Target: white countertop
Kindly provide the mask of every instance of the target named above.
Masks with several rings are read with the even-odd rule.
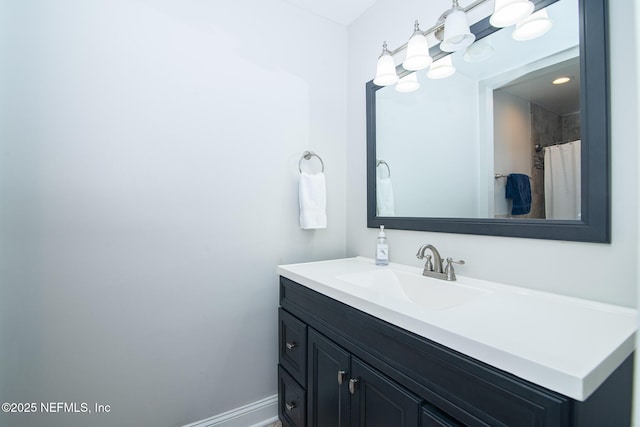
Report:
[[[488,291],[485,295],[463,304],[439,310],[425,309],[406,300],[351,284],[338,276],[388,269],[421,275],[422,269],[393,263],[386,267],[377,267],[371,259],[359,257],[354,258],[277,266],[278,274],[362,311],[529,381],[582,402],[634,351],[637,310],[475,279],[458,275],[458,284]]]

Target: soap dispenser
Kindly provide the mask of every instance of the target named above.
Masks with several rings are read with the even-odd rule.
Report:
[[[384,232],[384,225],[380,225],[380,231],[376,240],[376,248],[375,265],[385,266],[389,264],[389,251],[388,244],[386,236]]]

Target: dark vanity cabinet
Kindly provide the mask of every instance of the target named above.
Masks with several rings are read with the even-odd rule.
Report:
[[[278,390],[279,394],[278,413],[284,426],[335,427],[360,426],[374,427],[513,426],[629,426],[631,421],[632,359],[631,355],[585,402],[580,402],[526,381],[395,326],[282,277],[280,282]]]
[[[321,334],[309,327],[306,332],[306,347],[300,345],[304,340],[303,335],[296,332],[304,329],[304,324],[284,310],[280,308],[279,317],[281,338],[281,351],[279,372],[280,392],[280,418],[286,426],[333,426],[337,427],[358,426],[419,426],[419,420],[422,400]],[[302,374],[302,366],[295,364],[289,364],[288,359],[305,359],[306,355],[306,379]],[[289,373],[286,365],[293,368],[293,372]],[[301,384],[294,380],[294,375],[301,380]],[[298,341],[289,340],[294,334]],[[295,333],[287,332],[295,329]]]
[[[310,328],[308,346],[308,426],[418,426],[421,399],[404,389],[384,375],[314,330]]]

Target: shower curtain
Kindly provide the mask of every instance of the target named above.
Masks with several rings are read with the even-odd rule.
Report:
[[[567,143],[544,148],[544,178],[546,219],[581,219],[581,141],[577,140]]]

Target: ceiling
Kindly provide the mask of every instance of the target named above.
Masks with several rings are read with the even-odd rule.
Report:
[[[501,89],[521,98],[528,100],[544,107],[560,115],[578,112],[580,109],[580,62],[578,57],[573,59],[530,73],[501,88]],[[554,85],[550,82],[556,78],[562,76],[569,76],[573,79],[566,84],[558,85]]]
[[[284,0],[290,3],[337,23],[345,26],[350,24],[361,15],[377,1],[375,0],[288,0]]]

